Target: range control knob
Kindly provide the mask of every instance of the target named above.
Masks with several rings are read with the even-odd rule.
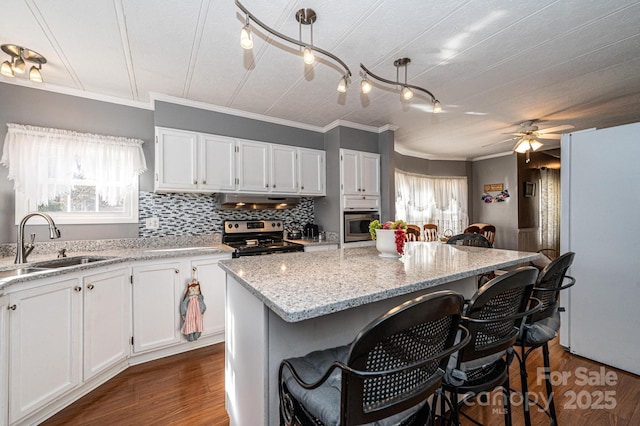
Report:
[[[277,227],[281,227],[281,223],[277,223]]]
[[[271,227],[276,227],[276,224],[274,223],[270,224],[273,226]]]
[[[230,230],[233,226],[230,222],[227,226]]]
[[[239,226],[237,223],[233,225],[235,226],[234,227],[237,229]]]

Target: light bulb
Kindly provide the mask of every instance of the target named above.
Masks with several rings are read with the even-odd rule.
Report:
[[[413,93],[411,89],[409,87],[405,86],[402,90],[401,95],[402,93],[402,97],[404,100],[408,100],[412,99],[413,95]]]
[[[372,90],[372,85],[366,78],[361,81],[361,91],[363,94],[367,94],[371,92]]]
[[[307,47],[304,49],[303,56],[305,64],[309,64],[309,65],[314,63],[315,59],[314,55],[312,51],[309,47]]]
[[[24,74],[26,66],[24,60],[23,61],[22,57],[18,57],[18,58],[13,65],[13,71],[20,74]]]
[[[29,80],[37,82],[42,83],[43,79],[40,71],[36,66],[32,66],[29,73]]]
[[[440,113],[442,112],[442,108],[440,102],[437,100],[435,100],[433,104],[433,113]]]
[[[530,143],[531,149],[534,151],[538,150],[539,148],[543,146],[543,143],[540,142],[536,140],[531,140]]]
[[[345,93],[347,90],[347,85],[348,85],[347,81],[346,76],[343,76],[340,80],[338,85],[337,87],[337,91],[341,93]]]
[[[515,150],[515,152],[520,153],[524,153],[528,151],[531,147],[528,140],[522,139],[516,147]]]
[[[1,64],[0,69],[0,74],[7,77],[14,77],[14,73],[10,62],[6,61]]]
[[[242,28],[241,33],[241,47],[248,50],[253,48],[253,43],[252,38],[248,24]]]

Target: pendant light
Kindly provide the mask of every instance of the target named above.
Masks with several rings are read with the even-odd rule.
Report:
[[[413,85],[407,83],[407,67],[411,60],[410,58],[404,58],[400,58],[394,61],[393,64],[396,68],[396,80],[391,80],[375,75],[361,63],[360,66],[364,73],[363,79],[361,82],[361,92],[364,94],[370,93],[372,89],[372,85],[367,78],[369,76],[378,81],[400,88],[401,99],[404,101],[410,101],[414,96],[414,91],[418,91],[423,92],[429,96],[433,105],[433,113],[439,113],[443,111],[440,103],[430,91],[421,87]],[[404,67],[404,82],[401,82],[399,78],[400,67]]]
[[[315,62],[315,54],[318,53],[331,59],[340,65],[345,71],[338,83],[337,90],[342,93],[346,92],[348,85],[348,79],[352,74],[346,63],[335,55],[325,50],[313,45],[313,24],[317,19],[317,15],[315,11],[311,9],[301,9],[297,11],[295,17],[299,24],[299,39],[297,40],[281,33],[271,28],[252,15],[238,0],[234,0],[236,5],[246,16],[246,22],[241,32],[241,46],[245,49],[253,49],[253,43],[250,30],[250,21],[274,36],[298,46],[302,49],[303,62],[310,65]],[[310,30],[310,42],[302,42],[302,25],[309,26]]]

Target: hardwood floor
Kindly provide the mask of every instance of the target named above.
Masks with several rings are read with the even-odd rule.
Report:
[[[132,367],[111,380],[48,420],[43,425],[208,425],[217,426],[230,424],[224,405],[224,348],[223,343],[209,347]],[[640,377],[611,368],[570,354],[561,348],[556,339],[551,346],[551,366],[557,379],[555,401],[560,425],[573,425],[577,424],[593,426],[607,425],[628,426],[640,424],[640,403],[637,396],[640,392]],[[499,395],[495,392],[488,400],[496,403],[483,406],[477,404],[463,410],[486,425],[502,424],[503,420]],[[531,355],[529,373],[530,393],[540,397],[544,396],[544,382],[537,383],[536,366],[542,366],[541,355]],[[532,411],[533,425],[549,425],[548,417],[534,407]],[[512,416],[514,426],[524,425],[521,406],[515,405]],[[512,387],[520,389],[516,360],[512,368]],[[607,377],[608,383],[586,383],[586,376],[595,381]],[[559,377],[563,374],[567,377],[563,382]],[[462,425],[473,424],[464,419]]]

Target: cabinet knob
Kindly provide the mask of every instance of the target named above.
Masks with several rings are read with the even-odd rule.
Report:
[[[77,287],[74,287],[74,290],[77,292],[79,292],[83,289],[79,286],[75,286]]]
[[[269,184],[268,183],[264,186],[267,188],[269,188]]]
[[[301,189],[304,190],[304,186],[301,186]]]
[[[276,188],[276,185],[274,184],[271,186],[274,188]]]
[[[15,311],[17,309],[17,305],[14,304],[7,307],[9,308],[6,309],[11,310]]]
[[[180,270],[178,269],[176,269],[174,270],[175,274],[179,274],[180,272]]]
[[[197,180],[195,180],[194,179],[193,184],[197,184]]]
[[[94,289],[94,285],[93,284],[89,284],[88,286],[87,284],[87,288],[90,290],[93,290]]]
[[[202,184],[206,185],[206,180],[203,180]]]
[[[366,200],[366,196],[362,196],[363,201],[365,198]]]

